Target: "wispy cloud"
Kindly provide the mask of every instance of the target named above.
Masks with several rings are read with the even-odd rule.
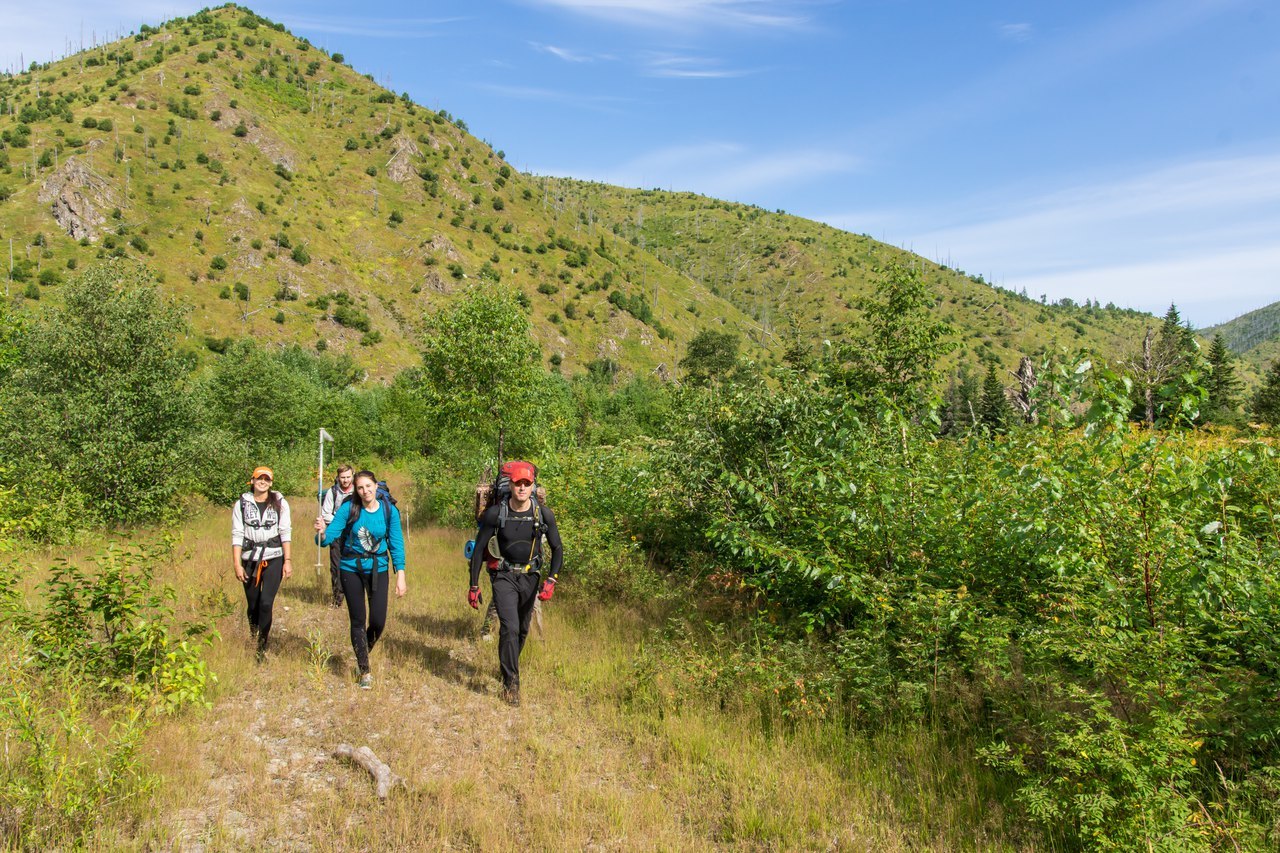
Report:
[[[587,63],[595,61],[596,57],[580,53],[564,48],[552,45],[543,44],[531,41],[530,45],[536,50],[540,52],[549,54],[564,61],[572,63]]]
[[[701,26],[744,28],[799,29],[809,25],[810,17],[803,12],[805,4],[791,0],[524,0],[531,5],[554,8],[574,13],[633,25],[660,28]]]
[[[520,100],[558,103],[576,107],[611,113],[618,112],[621,104],[625,103],[628,99],[613,96],[599,95],[589,95],[577,92],[535,87],[487,83],[478,83],[476,88],[494,95]]]
[[[751,150],[737,143],[725,142],[709,142],[701,144],[661,148],[612,167],[586,169],[570,166],[539,169],[550,174],[566,174],[636,187],[663,187],[678,190],[691,190],[719,198],[747,200],[757,197],[761,189],[781,185],[793,185],[820,181],[833,175],[853,172],[861,165],[856,158],[845,152],[816,149],[769,151]]]
[[[1024,22],[1018,23],[1008,23],[1000,25],[998,29],[999,35],[1006,40],[1017,42],[1024,42],[1029,41],[1032,37],[1034,28],[1032,24]]]
[[[962,83],[936,99],[914,105],[900,113],[871,122],[859,130],[857,138],[867,144],[878,140],[883,150],[897,150],[906,142],[930,137],[982,121],[985,117],[1064,85],[1073,85],[1082,75],[1097,74],[1109,64],[1224,15],[1249,0],[1151,0],[1133,7],[1123,8],[1094,25],[1052,41],[1044,41],[1039,50],[1027,52],[992,73]]]
[[[984,275],[1004,285],[1051,297],[1098,298],[1158,312],[1175,300],[1193,322],[1205,326],[1277,298],[1280,287],[1280,153],[1180,163],[1114,180],[1101,180],[1031,198],[981,199],[953,211],[897,211],[859,218],[847,214],[822,218],[841,227],[879,235],[926,255]]]
[[[743,77],[755,72],[748,70],[719,67],[719,60],[704,57],[686,56],[651,56],[645,62],[644,72],[647,76],[669,78],[720,79]]]
[[[466,19],[461,17],[421,18],[381,18],[374,16],[349,17],[333,16],[306,17],[302,16],[285,16],[280,20],[290,31],[301,34],[309,32],[377,38],[395,39],[408,38],[423,38],[440,34],[443,27]]]

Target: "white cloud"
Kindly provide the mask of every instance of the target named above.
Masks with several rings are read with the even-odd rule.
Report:
[[[717,67],[718,60],[703,57],[685,56],[658,56],[647,59],[645,74],[652,77],[706,79],[721,79],[742,77],[755,72],[743,69],[733,69]]]
[[[1187,309],[1182,313],[1198,325],[1208,325],[1280,297],[1280,153],[1181,163],[1114,180],[1100,180],[1032,198],[983,199],[949,211],[909,210],[887,211],[855,217],[852,213],[820,218],[849,230],[864,231],[1015,289],[1025,288],[1034,296],[1090,298],[1161,312],[1172,300]]]
[[[594,57],[577,53],[568,49],[555,46],[531,42],[531,46],[538,51],[546,53],[556,57],[564,61],[574,63],[585,63],[594,61]]]
[[[737,143],[709,142],[701,144],[662,148],[610,168],[585,170],[574,166],[541,167],[537,170],[551,174],[564,174],[634,187],[659,187],[699,193],[724,199],[751,200],[764,188],[818,181],[835,174],[845,174],[857,169],[859,162],[848,153],[816,149],[803,149],[788,151],[752,151]]]
[[[1001,37],[1007,40],[1017,42],[1025,42],[1031,39],[1034,29],[1032,24],[1024,22],[1018,23],[1007,23],[999,26],[998,31]]]
[[[314,17],[286,16],[279,20],[292,32],[301,35],[307,33],[321,33],[375,38],[398,39],[423,38],[439,34],[441,26],[465,20],[459,17],[437,18],[381,18],[374,16],[347,17],[331,16]]]
[[[662,28],[694,26],[731,27],[741,28],[798,29],[806,26],[810,19],[799,11],[802,4],[788,0],[524,0],[529,4],[560,9],[574,13],[635,25]]]
[[[623,103],[626,99],[610,96],[600,96],[586,95],[576,92],[525,86],[482,83],[475,87],[492,94],[519,100],[530,100],[566,104],[571,106],[609,112],[617,112],[619,104]]]

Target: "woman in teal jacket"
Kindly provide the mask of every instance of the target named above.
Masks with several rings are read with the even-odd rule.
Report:
[[[385,628],[389,585],[389,572],[394,569],[396,576],[396,593],[400,598],[406,594],[404,542],[399,511],[389,500],[379,498],[377,480],[372,472],[365,470],[355,475],[355,495],[340,506],[327,526],[318,517],[315,522],[318,542],[323,546],[341,543],[341,581],[349,613],[351,638],[360,674],[359,686],[366,689],[373,687],[368,655]]]

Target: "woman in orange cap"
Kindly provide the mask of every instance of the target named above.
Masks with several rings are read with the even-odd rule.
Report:
[[[232,508],[232,546],[233,566],[236,577],[244,585],[250,633],[257,641],[257,655],[260,662],[265,654],[272,622],[272,610],[275,597],[283,580],[291,576],[291,521],[289,505],[281,493],[272,489],[273,473],[269,467],[259,466],[253,470],[250,482],[251,491],[244,493]]]

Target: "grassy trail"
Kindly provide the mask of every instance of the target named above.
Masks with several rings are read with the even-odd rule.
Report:
[[[874,745],[855,748],[814,736],[767,737],[755,726],[711,711],[650,714],[616,699],[648,625],[634,612],[557,599],[544,608],[545,635],[532,634],[522,659],[523,706],[512,710],[498,699],[496,648],[478,639],[479,616],[466,606],[461,531],[411,529],[408,544],[408,596],[392,600],[386,633],[373,654],[374,690],[357,689],[345,610],[327,606],[327,581],[312,568],[317,552],[304,533],[296,543],[294,576],[277,597],[271,655],[256,664],[243,615],[242,594],[231,572],[227,513],[220,509],[193,513],[183,530],[183,546],[174,566],[157,573],[189,601],[226,595],[235,606],[207,655],[218,680],[211,709],[167,721],[151,735],[151,766],[162,775],[151,815],[132,844],[147,849],[204,850],[305,849],[398,850],[441,849],[916,849],[955,846],[956,809],[972,809],[976,794],[959,781],[938,807],[935,796],[903,778],[942,774],[921,769],[942,759],[925,751],[907,760],[878,758]],[[365,771],[330,757],[340,742],[370,747],[408,783],[380,803]],[[963,846],[1004,846],[990,839],[974,840],[972,811],[959,817]],[[304,531],[311,512],[294,500],[296,528]]]

